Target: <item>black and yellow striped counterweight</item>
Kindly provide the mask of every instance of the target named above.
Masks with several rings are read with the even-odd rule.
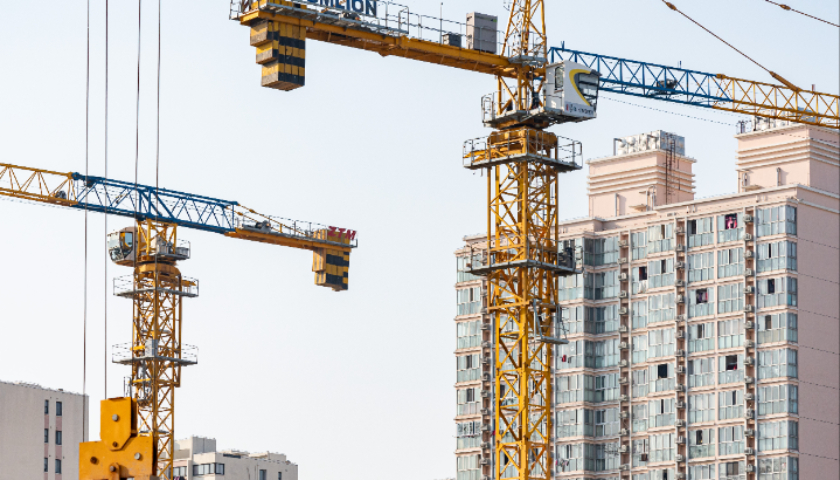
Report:
[[[313,261],[313,272],[315,272],[315,284],[319,286],[324,286],[329,287],[336,291],[343,291],[348,289],[349,271],[349,261],[350,253],[335,249],[323,248],[319,248],[314,250]],[[339,232],[333,232],[326,230],[321,230],[315,233],[319,239],[343,243],[350,245],[351,240],[347,235]]]
[[[254,20],[251,24],[250,44],[257,48],[256,62],[262,65],[262,73],[261,86],[287,91],[302,87],[305,83],[305,55],[306,33],[305,27],[268,20]]]

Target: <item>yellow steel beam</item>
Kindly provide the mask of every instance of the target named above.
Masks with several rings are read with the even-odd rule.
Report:
[[[7,164],[0,164],[0,195],[27,200],[69,206],[76,205],[74,187],[72,180],[72,174]]]

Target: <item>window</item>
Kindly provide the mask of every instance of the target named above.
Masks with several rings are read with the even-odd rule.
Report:
[[[646,232],[642,231],[642,232],[631,233],[630,235],[632,254],[632,259],[635,260],[642,259],[646,257],[646,248],[647,244],[646,239]]]
[[[617,263],[619,254],[618,241],[618,236],[614,237],[593,239],[584,239],[584,264],[591,266],[602,266]]]
[[[614,332],[618,330],[619,325],[618,304],[602,307],[585,307],[585,333],[598,334]]]
[[[591,429],[591,435],[595,437],[606,437],[618,435],[620,429],[619,414],[618,408],[607,408],[609,409],[591,410],[586,410],[587,418],[587,424]]]
[[[726,285],[718,286],[718,314],[734,313],[743,311],[744,303],[744,283],[737,283]]]
[[[757,215],[756,232],[758,237],[766,236],[784,233],[792,235],[797,235],[796,220],[796,208],[791,206],[783,206],[785,205],[763,209],[757,209]]]
[[[650,462],[674,461],[675,446],[675,437],[674,433],[665,433],[667,434],[653,435],[650,436]]]
[[[62,403],[57,401],[56,404],[56,416],[62,416],[63,412]]]
[[[758,387],[758,415],[769,415],[781,413],[787,413],[798,414],[798,387],[795,385],[772,385]]]
[[[479,379],[481,374],[480,367],[480,354],[469,354],[469,355],[456,356],[456,366],[457,374],[456,381],[459,382],[474,381]]]
[[[743,363],[743,354],[734,355],[720,356],[719,359],[719,375],[718,384],[725,384],[739,382],[743,381],[744,376]]]
[[[585,396],[586,401],[597,403],[608,401],[617,400],[619,395],[618,373],[593,376],[585,376],[586,387]]]
[[[566,334],[575,334],[584,332],[583,326],[584,320],[584,307],[579,306],[577,307],[568,307],[560,309],[560,318],[562,321],[562,327],[558,328],[558,332],[565,331]]]
[[[562,276],[558,278],[558,301],[565,301],[579,299],[583,298],[584,284],[584,278],[583,274],[576,274],[574,275]]]
[[[759,343],[788,342],[798,342],[797,319],[797,315],[793,313],[780,313],[771,315],[759,315],[757,318],[757,339]]]
[[[712,386],[715,384],[714,373],[716,372],[715,365],[715,357],[709,357],[705,358],[689,359],[687,365],[689,388],[708,386]]]
[[[757,297],[759,309],[785,305],[792,306],[797,306],[797,279],[789,277],[768,278],[758,279],[757,283],[758,287],[758,295]]]
[[[44,430],[44,443],[49,443],[49,430],[50,429],[46,428]]]
[[[558,411],[555,418],[557,423],[556,434],[558,438],[564,438],[580,436],[587,434],[591,435],[591,433],[584,431],[585,422],[583,409],[573,409],[571,410],[566,410]]]
[[[554,71],[555,85],[555,91],[560,91],[564,89],[565,71],[564,65],[559,65],[561,66],[556,67]]]
[[[675,471],[672,467],[667,469],[651,470],[648,475],[648,480],[672,480],[676,479]]]
[[[49,459],[45,457],[44,460],[44,472],[48,472],[48,465]]]
[[[632,268],[632,292],[634,295],[646,292],[648,287],[648,268],[645,266],[640,266]]]
[[[643,439],[635,440],[632,441],[632,452],[633,456],[632,465],[634,467],[646,466],[649,458],[649,440],[646,438]],[[642,409],[646,411],[646,406],[641,405]],[[634,475],[634,480],[637,478]]]
[[[49,414],[49,400],[45,400],[44,407],[44,415]]]
[[[763,452],[786,449],[794,450],[798,449],[798,426],[797,422],[791,421],[776,421],[778,422],[760,423],[759,426],[758,438],[759,446],[759,451]]]
[[[633,432],[637,433],[646,431],[648,428],[648,414],[649,406],[644,404],[639,404],[635,405],[632,405],[632,426]],[[646,441],[645,444],[645,448],[644,452],[647,453]]]
[[[641,335],[633,336],[632,339],[632,360],[633,364],[642,363],[647,360],[648,337],[645,333]]]
[[[584,276],[585,284],[585,299],[598,300],[613,298],[617,297],[619,292],[618,269],[606,272],[589,274]]]
[[[471,387],[469,388],[456,390],[457,400],[457,415],[466,415],[479,413],[480,409],[480,396],[477,387]]]
[[[689,305],[688,308],[688,317],[698,317],[712,315],[714,314],[714,287],[690,290],[689,289],[688,296]]]
[[[797,246],[796,242],[782,241],[757,245],[757,267],[758,273],[762,273],[787,269],[793,271],[797,271]]]
[[[207,464],[193,465],[193,475],[196,476],[201,475],[224,474],[224,464],[212,463]],[[186,475],[186,467],[175,467],[178,468],[183,468],[183,474]]]
[[[726,320],[718,322],[718,348],[721,349],[739,347],[743,345],[744,337],[744,322],[743,318],[735,318],[737,319]]]
[[[557,446],[557,464],[559,472],[565,472],[580,471],[584,470],[584,465],[583,444],[566,444]]]
[[[259,480],[267,480],[267,472],[268,471],[260,469],[262,470],[259,470]]]
[[[715,455],[714,440],[714,428],[705,429],[695,430],[688,432],[689,446],[689,458],[701,458]]]
[[[480,455],[477,454],[473,455],[457,456],[457,471],[456,480],[477,480],[480,476],[480,472],[479,461]]]
[[[575,341],[573,340],[566,344],[557,346],[555,355],[556,361],[556,368],[559,370],[565,370],[584,367],[585,354],[584,341],[580,340]]]
[[[668,286],[673,286],[675,278],[674,271],[674,258],[667,258],[648,262],[647,269],[647,278],[649,288],[656,288]]]
[[[650,368],[650,373],[652,382],[651,392],[658,392],[674,390],[675,386],[674,369],[674,363],[662,363],[664,364],[652,365]]]
[[[475,448],[480,446],[481,440],[481,421],[469,421],[467,422],[460,422],[456,424],[456,435],[457,441],[456,448],[458,449]]]
[[[476,347],[480,345],[481,341],[481,323],[480,319],[475,321],[465,322],[460,322],[456,323],[457,335],[457,348],[459,349]]]
[[[715,343],[714,322],[709,322],[705,323],[699,323],[689,324],[688,329],[688,335],[689,339],[688,346],[691,353],[716,349],[715,348]]]
[[[225,473],[225,465],[220,463],[216,463],[215,466],[215,473],[217,474],[224,475]]]
[[[643,300],[644,301],[632,302],[632,328],[643,328],[647,326],[648,320],[648,316],[647,301]]]
[[[709,252],[707,253],[701,253],[690,255],[688,257],[688,282],[691,283],[715,279],[714,270],[714,252]]]
[[[775,350],[763,350],[758,352],[758,378],[763,379],[785,377],[797,378],[798,374],[797,369],[797,351],[790,349],[777,349]]]
[[[675,328],[670,328],[668,329],[659,329],[648,331],[648,357],[653,358],[669,356],[673,356],[675,349]]]
[[[282,480],[282,472],[278,472],[278,480]]]
[[[187,476],[187,466],[176,466],[178,467],[173,467],[172,471],[173,473],[173,479],[178,480],[180,476],[181,477],[186,478]]]
[[[618,452],[619,441],[605,444],[584,444],[585,458],[585,470],[597,472],[618,469],[620,462],[620,456]]]
[[[761,480],[798,480],[798,458],[794,457],[777,457],[773,458],[765,458],[759,459],[759,472]]]
[[[730,462],[719,463],[719,480],[745,480],[746,476],[745,461],[734,461]]]
[[[584,401],[584,377],[581,373],[577,375],[561,376],[557,377],[555,396],[557,404],[563,404]]]
[[[479,280],[482,278],[468,272],[470,269],[479,265],[480,261],[480,255],[474,255],[473,258],[466,256],[460,256],[456,257],[457,267],[457,283]]]
[[[705,393],[703,394],[691,395],[688,400],[689,408],[689,424],[691,424],[714,421],[715,403],[715,393]]]
[[[674,234],[674,224],[665,224],[648,227],[647,244],[647,254],[669,251],[674,248],[673,240]]]
[[[647,396],[649,391],[648,382],[649,374],[649,370],[646,368],[639,370],[633,370],[631,374],[632,378],[632,396],[635,398]]]
[[[62,431],[58,431],[58,429],[55,433],[55,445],[59,446],[62,445]]]
[[[716,480],[715,471],[715,465],[713,462],[712,464],[702,465],[689,465],[689,480]]]
[[[648,427],[651,428],[670,426],[674,425],[675,409],[675,400],[672,396],[671,398],[663,398],[649,401],[649,406]]]
[[[718,278],[725,278],[744,274],[744,250],[742,246],[738,248],[734,248],[721,250],[718,251]]]
[[[592,342],[588,341],[584,342],[585,352],[585,365],[590,368],[604,368],[617,365],[619,360],[618,338],[615,338],[597,342]]]
[[[481,287],[469,287],[471,288],[457,289],[457,315],[471,315],[480,313],[481,309]]]
[[[56,459],[55,462],[55,474],[61,474],[62,472],[62,462],[60,459]]]
[[[731,390],[731,391],[718,392],[718,418],[722,420],[742,418],[744,414],[744,390]]]
[[[675,299],[675,295],[673,292],[659,295],[651,295],[648,299],[648,323],[654,323],[666,321],[674,321],[676,309]]]
[[[745,446],[744,435],[744,425],[739,425],[735,426],[730,426],[719,428],[719,440],[720,444],[719,449],[719,455],[726,455],[743,454]]]
[[[689,220],[687,223],[688,245],[689,248],[699,247],[714,244],[714,229],[712,216],[707,218]]]
[[[720,216],[717,217],[718,241],[719,243],[735,241],[743,239],[744,229],[742,215],[741,213],[733,213]]]

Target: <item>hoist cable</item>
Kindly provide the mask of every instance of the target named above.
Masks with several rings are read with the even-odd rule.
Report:
[[[155,169],[156,175],[156,181],[155,185],[156,189],[159,188],[159,175],[160,153],[160,96],[161,74],[161,19],[162,15],[161,10],[161,0],[159,0],[158,13],[158,47],[157,70],[157,99],[156,122],[156,165]]]
[[[86,350],[87,330],[87,315],[88,311],[87,304],[88,297],[87,293],[88,279],[88,213],[87,202],[85,202],[84,217],[84,273],[83,290],[84,294],[83,303],[83,380],[82,397],[84,403],[86,398],[86,364],[87,354]],[[89,171],[89,132],[90,78],[90,0],[87,0],[87,11],[86,34],[87,39],[86,48],[86,55],[87,59],[86,68],[85,139],[85,177],[87,178]],[[87,425],[87,406],[83,405],[82,414],[82,433]]]
[[[836,27],[840,27],[840,25],[834,23],[812,15],[806,13],[795,9],[787,5],[778,3],[771,0],[764,0],[767,2],[780,7],[785,10],[794,12],[828,24]]]
[[[108,113],[109,47],[109,0],[105,0],[105,103],[105,134],[104,138],[105,148],[104,159],[105,157],[105,179],[108,180]],[[108,366],[107,356],[108,350],[108,324],[107,320],[108,314],[107,308],[108,302],[108,279],[107,242],[106,244],[105,280],[104,297],[104,373],[104,382],[105,398],[108,398],[107,382]],[[108,234],[108,215],[105,215],[104,223],[106,239]],[[106,202],[107,200],[107,190],[106,192]]]
[[[675,11],[716,38],[759,67],[767,72],[775,79],[779,81],[789,88],[795,91],[801,91],[801,89],[779,75],[765,67],[749,56],[722,38],[681,11],[673,4],[665,0],[660,0],[671,9]]]

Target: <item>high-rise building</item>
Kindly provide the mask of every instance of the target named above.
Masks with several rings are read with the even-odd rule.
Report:
[[[44,480],[77,480],[79,469],[79,444],[88,440],[88,397],[80,394],[45,388],[35,384],[19,382],[11,383],[0,381],[0,480],[40,479],[42,474]]]
[[[569,344],[554,346],[554,479],[696,480],[810,480],[840,471],[840,416],[837,399],[840,377],[838,300],[840,296],[840,137],[830,129],[758,119],[739,124],[736,174],[721,172],[720,181],[737,181],[737,193],[695,199],[693,165],[682,137],[660,131],[616,139],[614,156],[589,160],[589,217],[559,222],[556,236],[560,248],[576,254],[581,273],[558,278],[556,330]],[[465,237],[465,246],[457,251],[456,433],[457,480],[493,479],[494,406],[494,317],[487,312],[486,281],[469,273],[472,263],[480,262],[486,239],[484,234]]]
[[[216,479],[239,480],[298,480],[298,465],[288,460],[286,455],[267,452],[248,452],[236,450],[227,450],[217,451],[216,439],[192,436],[186,439],[176,441],[174,457],[173,478],[177,480],[211,480]]]

